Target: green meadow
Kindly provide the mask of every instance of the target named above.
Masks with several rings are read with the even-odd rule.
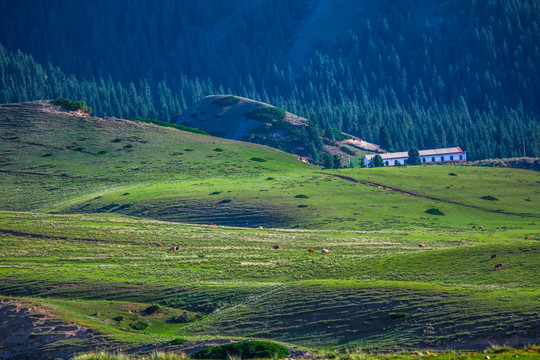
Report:
[[[186,345],[171,345],[171,341],[188,344],[215,339],[267,339],[327,354],[350,351],[397,352],[425,349],[483,349],[493,345],[523,346],[537,344],[540,337],[540,174],[532,171],[458,166],[425,166],[372,169],[323,170],[297,161],[295,156],[271,148],[194,134],[150,124],[123,120],[76,117],[41,103],[0,105],[0,294],[5,301],[19,301],[46,309],[59,318],[93,329],[111,349],[128,349],[142,344],[173,351]],[[64,341],[49,346],[77,346]],[[427,209],[439,209],[440,215],[426,213]]]

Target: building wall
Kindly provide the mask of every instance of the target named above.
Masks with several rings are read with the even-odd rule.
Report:
[[[466,162],[466,151],[461,153],[453,153],[442,155],[438,155],[420,156],[423,165],[424,164],[444,163],[451,162]],[[383,163],[387,166],[396,166],[395,164],[396,160],[401,165],[405,165],[408,157],[403,158],[387,159],[388,160],[383,159]],[[367,160],[365,157],[365,163],[367,167],[371,167],[371,160]]]

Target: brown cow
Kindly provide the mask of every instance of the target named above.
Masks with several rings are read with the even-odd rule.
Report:
[[[309,251],[307,252],[314,253],[315,251],[315,250],[311,248],[307,250]]]
[[[528,236],[526,236],[525,239],[528,240],[531,238]]]
[[[420,243],[418,244],[419,248],[423,249],[421,248],[425,248],[425,245],[423,243]]]
[[[322,248],[324,249],[321,250],[323,254],[329,254],[329,250],[327,249]]]
[[[279,250],[280,248],[281,247],[277,244],[273,246],[273,250]]]
[[[491,256],[490,260],[495,259],[498,257],[498,254],[496,253]]]
[[[494,270],[502,269],[503,267],[503,263],[498,263],[500,264],[496,264],[494,268]]]
[[[175,246],[175,251],[179,251],[180,247],[181,246]]]
[[[155,243],[155,244],[158,248],[162,248],[164,246],[160,243]]]

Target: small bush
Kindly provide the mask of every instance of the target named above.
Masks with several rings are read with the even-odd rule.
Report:
[[[309,196],[302,194],[298,194],[300,195],[296,195],[295,198],[309,198]]]
[[[274,180],[274,178],[273,177],[270,177],[266,178],[266,180]]]
[[[114,143],[117,143],[122,141],[122,139],[120,138],[115,138],[117,139],[114,139],[110,142]]]
[[[228,96],[224,97],[218,98],[215,99],[211,102],[212,104],[226,107],[227,106],[231,106],[237,104],[240,100],[240,99],[234,96]]]
[[[111,203],[113,204],[109,204],[104,206],[99,209],[100,210],[102,210],[107,211],[119,206],[120,206],[120,205],[116,203]]]
[[[221,193],[221,191],[216,191],[209,194],[210,195],[217,195]]]
[[[141,320],[132,325],[133,329],[138,330],[143,330],[145,329],[150,325],[146,322]]]
[[[229,203],[233,200],[229,199],[225,199],[221,200],[218,204],[224,204]]]
[[[73,101],[68,99],[62,98],[60,98],[51,102],[54,104],[60,106],[67,110],[72,111],[77,111],[79,110],[86,114],[90,114],[93,110],[89,107],[88,107],[84,101]]]
[[[132,144],[128,144],[124,146],[124,149],[128,149],[133,148],[133,145]]]
[[[345,153],[349,155],[353,155],[354,157],[355,153],[353,151],[348,148],[344,146],[343,146],[339,148],[341,149],[340,150]]]
[[[457,176],[457,174],[452,172],[447,175],[451,176]]]
[[[407,314],[403,312],[395,312],[390,314],[390,318],[394,319],[398,319],[407,317]]]
[[[195,151],[193,149],[187,148],[185,149],[184,150],[184,151],[189,152]]]
[[[113,320],[117,322],[121,322],[123,320],[123,316],[121,315],[115,317],[111,320]]]
[[[144,312],[148,315],[152,315],[158,313],[162,310],[162,308],[161,306],[157,304],[153,304],[145,309]]]
[[[177,338],[173,340],[170,343],[170,345],[179,345],[183,344],[187,342],[187,340],[182,338]]]
[[[41,156],[44,157],[49,157],[53,155],[51,153],[47,153]]]
[[[289,351],[287,347],[274,343],[262,341],[247,341],[242,342],[226,344],[213,347],[207,346],[192,355],[193,358],[198,359],[226,359],[232,356],[237,356],[243,359],[264,358],[283,358],[289,355]]]
[[[251,161],[262,162],[266,162],[266,160],[262,158],[254,157],[250,159]]]
[[[222,152],[225,151],[221,148],[216,148],[212,151],[218,152]]]
[[[308,207],[308,205],[302,204],[303,205],[298,205],[298,208],[304,208]]]
[[[482,196],[481,199],[491,201],[498,201],[498,199],[497,198],[490,195],[486,195],[488,196]]]
[[[264,122],[271,122],[274,120],[281,120],[286,117],[285,110],[274,107],[260,107],[244,114],[246,118]]]
[[[102,150],[97,153],[100,155],[101,155],[109,153],[109,151],[107,150]]]
[[[438,209],[436,208],[431,208],[427,210],[424,212],[430,214],[435,215],[444,215],[444,213]]]
[[[123,192],[122,196],[126,196],[131,194],[128,192],[124,193]]]
[[[173,316],[171,320],[178,323],[185,323],[189,322],[194,321],[196,317],[195,316],[193,313],[189,313],[185,311],[184,312],[176,316]]]

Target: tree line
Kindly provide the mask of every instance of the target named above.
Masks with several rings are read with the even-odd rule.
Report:
[[[289,55],[299,31],[314,11],[312,2],[307,0],[219,1],[173,1],[159,0],[143,2],[117,1],[40,1],[22,0],[0,9],[0,102],[66,97],[87,102],[97,115],[153,118],[174,123],[180,113],[208,94],[229,93],[264,101],[305,117],[318,113],[331,128],[337,128],[371,142],[379,142],[381,126],[386,128],[391,146],[396,151],[418,148],[461,146],[474,159],[520,156],[538,156],[540,139],[540,3],[533,0],[426,1],[424,5],[432,10],[430,16],[420,16],[413,3],[392,1],[358,2],[364,11],[353,28],[330,43],[321,41],[302,64],[295,63]],[[307,146],[318,147],[310,139],[306,132]]]

